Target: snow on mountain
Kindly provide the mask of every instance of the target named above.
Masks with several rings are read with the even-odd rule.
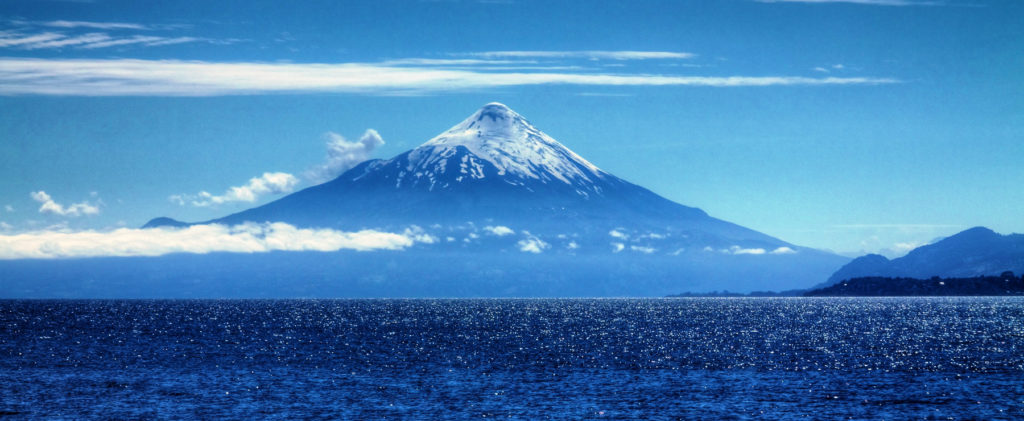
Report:
[[[538,181],[542,183],[561,183],[578,188],[577,194],[585,196],[591,193],[600,193],[600,187],[594,182],[604,179],[607,174],[532,125],[524,118],[504,105],[496,102],[486,105],[461,123],[423,144],[409,153],[406,166],[396,183],[415,183],[426,176],[432,190],[438,181],[433,176],[446,173],[449,168],[449,160],[458,159],[456,181],[486,178],[484,162],[489,163],[503,180],[508,184],[525,185],[529,181]]]

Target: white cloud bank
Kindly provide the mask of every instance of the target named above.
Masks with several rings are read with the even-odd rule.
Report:
[[[29,193],[32,199],[40,203],[39,213],[75,217],[83,215],[95,215],[100,213],[99,207],[86,201],[65,206],[54,201],[51,196],[44,191],[40,191]],[[14,210],[8,206],[10,212]]]
[[[242,186],[230,187],[223,195],[213,195],[203,190],[195,195],[173,195],[168,198],[172,201],[180,205],[190,204],[197,207],[205,207],[234,202],[254,202],[261,196],[269,194],[279,194],[291,192],[299,182],[298,178],[290,174],[281,172],[267,172],[261,176],[250,179],[248,183]]]
[[[230,227],[221,225],[196,225],[185,228],[121,229],[107,232],[87,231],[72,232],[62,231],[41,231],[10,235],[0,235],[0,259],[100,257],[98,256],[156,256],[173,253],[196,253],[227,252],[250,253],[277,251],[322,251],[355,250],[359,251],[382,250],[398,250],[426,240],[413,230],[401,234],[367,230],[355,232],[345,232],[328,229],[302,229],[283,223],[255,224],[249,223]]]
[[[161,96],[201,96],[267,93],[338,92],[369,94],[414,94],[436,92],[452,92],[502,87],[552,84],[598,86],[706,86],[715,87],[821,85],[853,85],[898,83],[896,79],[861,77],[738,76],[673,76],[642,74],[603,74],[587,72],[578,73],[549,71],[518,72],[481,71],[419,67],[402,67],[368,63],[317,64],[305,63],[232,63],[193,61],[121,59],[102,60],[0,58],[0,95],[59,95],[104,96],[138,95]]]
[[[336,133],[329,132],[325,134],[327,141],[327,155],[326,162],[308,171],[306,177],[315,183],[319,183],[330,180],[360,163],[366,161],[374,150],[385,143],[377,131],[369,128],[356,142],[347,141],[344,137]]]

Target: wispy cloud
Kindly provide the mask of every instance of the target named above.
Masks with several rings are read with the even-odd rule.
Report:
[[[177,23],[172,24],[162,23],[113,22],[82,21],[78,20],[61,20],[39,21],[19,19],[9,19],[0,23],[19,28],[57,28],[62,30],[91,29],[107,31],[166,31],[192,28],[194,25]]]
[[[815,4],[842,3],[881,6],[933,6],[944,5],[946,2],[936,1],[900,0],[753,0],[762,3],[811,3]]]
[[[862,77],[738,76],[675,76],[640,74],[608,74],[553,72],[488,72],[412,67],[400,67],[363,63],[317,64],[271,63],[231,63],[192,61],[120,59],[114,60],[88,60],[0,58],[0,95],[68,95],[91,96],[134,95],[165,96],[200,96],[269,93],[340,92],[383,95],[450,92],[533,85],[638,86],[689,86],[734,87],[853,85],[898,83],[897,79]]]
[[[216,195],[203,191],[195,195],[172,195],[168,199],[180,205],[190,205],[198,207],[205,207],[235,202],[254,202],[262,196],[270,194],[279,194],[291,192],[299,182],[298,178],[290,174],[281,172],[268,173],[252,178],[245,185],[230,187],[223,195]]]
[[[492,51],[457,54],[468,56],[492,59],[499,58],[518,58],[555,59],[577,58],[597,60],[605,59],[612,60],[639,60],[662,59],[688,59],[696,57],[695,54],[684,52],[652,51],[610,51],[589,50],[585,51]]]
[[[398,59],[385,60],[379,63],[380,65],[391,66],[414,65],[412,66],[473,66],[484,65],[488,66],[518,64],[532,64],[538,62],[535,60],[505,60],[483,59],[445,59],[423,58],[404,58]]]
[[[107,232],[89,231],[41,231],[10,235],[0,235],[0,259],[34,259],[110,256],[155,256],[173,253],[196,253],[227,252],[252,253],[282,250],[286,251],[397,250],[411,246],[417,242],[416,236],[408,233],[392,233],[369,230],[346,232],[327,229],[302,229],[283,223],[250,224],[236,226],[210,225],[197,225],[184,228],[132,229],[125,228]]]
[[[0,48],[23,50],[62,49],[70,48],[79,49],[95,49],[130,46],[139,47],[153,47],[186,43],[230,44],[241,41],[234,39],[213,39],[191,36],[171,35],[156,35],[157,31],[173,31],[192,27],[185,24],[150,24],[119,22],[101,22],[64,20],[42,21],[8,20],[0,23],[11,29],[0,30]]]
[[[840,71],[846,68],[846,66],[842,64],[834,64],[830,66],[818,66],[811,69],[818,72],[826,73],[830,73],[834,70],[835,71]]]
[[[186,36],[172,37],[148,35],[120,35],[116,36],[105,33],[96,32],[81,34],[68,34],[57,32],[46,32],[29,34],[17,31],[0,31],[0,48],[27,50],[58,49],[66,48],[97,49],[133,45],[147,47],[152,47],[186,43],[204,42],[216,44],[233,42],[233,40],[216,40]]]
[[[86,46],[85,48],[89,48],[88,46],[98,43],[103,43],[111,41],[111,37],[105,34],[97,33],[91,33],[72,37],[63,37],[47,41],[28,44],[24,44],[21,48],[30,50],[35,49],[46,49],[61,48],[75,46]]]
[[[628,97],[635,96],[634,94],[620,93],[591,92],[581,92],[574,95],[588,97]]]
[[[326,162],[308,171],[306,177],[314,183],[318,183],[330,180],[358,164],[367,160],[373,151],[385,143],[377,131],[369,128],[358,141],[352,142],[348,141],[341,135],[331,132],[325,134],[328,152]]]
[[[0,48],[9,48],[13,47],[20,48],[23,46],[27,46],[54,41],[66,37],[62,34],[51,32],[27,35],[12,31],[0,31]]]
[[[151,47],[187,43],[204,41],[203,39],[191,37],[176,37],[172,38],[149,36],[134,36],[129,38],[111,39],[106,41],[96,42],[81,46],[85,49],[94,49],[137,44],[144,46]]]
[[[151,26],[134,23],[110,22],[69,21],[65,20],[54,20],[56,21],[35,22],[41,26],[63,28],[84,28],[110,30],[118,30],[122,29],[137,30],[152,30]]]
[[[652,247],[635,245],[631,245],[630,250],[638,252],[645,254],[651,254],[657,251],[658,250]]]
[[[58,203],[48,194],[44,191],[40,190],[41,191],[33,192],[29,195],[32,199],[40,203],[39,213],[73,217],[85,215],[95,215],[100,213],[99,207],[86,201],[65,206]]]

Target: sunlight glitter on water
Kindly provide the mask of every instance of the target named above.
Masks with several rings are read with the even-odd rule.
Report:
[[[498,417],[518,419],[651,419],[747,417],[794,418],[877,418],[978,417],[991,419],[1024,417],[1024,298],[939,298],[799,299],[507,300],[56,301],[0,301],[0,411],[36,417],[203,418],[303,417],[435,419],[439,417]]]

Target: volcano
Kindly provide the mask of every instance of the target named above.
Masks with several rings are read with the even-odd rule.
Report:
[[[298,226],[350,230],[371,229],[397,232],[412,229],[427,240],[391,259],[392,277],[421,277],[429,273],[452,282],[458,278],[470,283],[496,275],[515,285],[518,277],[547,279],[566,288],[546,288],[540,295],[662,295],[691,290],[775,290],[805,287],[819,283],[849,259],[794,244],[714,217],[699,209],[679,204],[606,172],[533,126],[522,116],[501,103],[489,103],[453,127],[413,149],[386,160],[367,160],[328,182],[301,190],[265,205],[197,224],[226,224],[284,222]],[[532,289],[505,286],[501,289],[476,292],[471,295],[535,295]],[[161,216],[149,222],[145,227],[182,226],[189,224]]]

